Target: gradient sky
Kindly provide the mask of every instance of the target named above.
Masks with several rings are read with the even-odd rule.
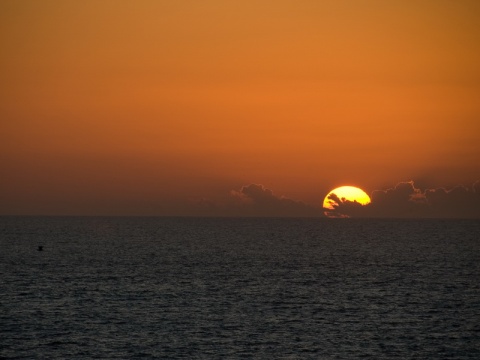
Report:
[[[370,194],[377,190],[393,189],[404,181],[425,195],[430,189],[463,185],[471,192],[480,175],[480,2],[463,0],[249,1],[72,0],[50,1],[1,0],[0,11],[0,214],[100,215],[243,215],[241,204],[254,203],[256,193],[320,209],[325,195],[339,185],[357,185]],[[278,208],[271,204],[247,214],[276,216]]]

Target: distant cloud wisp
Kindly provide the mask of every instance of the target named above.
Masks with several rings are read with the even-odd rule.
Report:
[[[242,187],[240,190],[232,190],[230,194],[234,200],[238,212],[246,216],[276,216],[285,217],[289,216],[294,217],[300,217],[321,216],[322,211],[300,201],[296,201],[285,197],[276,195],[269,189],[260,184],[251,184]]]

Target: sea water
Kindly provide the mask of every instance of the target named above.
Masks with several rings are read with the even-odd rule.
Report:
[[[228,359],[247,358],[270,359],[480,359],[480,220],[379,220],[347,219],[210,218],[4,217],[0,219],[0,358],[9,359],[123,359],[146,358],[179,359]]]

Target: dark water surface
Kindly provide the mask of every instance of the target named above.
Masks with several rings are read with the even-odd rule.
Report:
[[[0,358],[70,359],[97,358],[233,359],[238,358],[288,359],[389,359],[480,359],[480,221],[438,220],[268,219],[150,218],[72,218],[0,217]]]

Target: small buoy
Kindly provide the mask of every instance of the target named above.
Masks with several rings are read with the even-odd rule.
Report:
[[[39,251],[43,251],[43,246],[38,246],[37,250]]]

